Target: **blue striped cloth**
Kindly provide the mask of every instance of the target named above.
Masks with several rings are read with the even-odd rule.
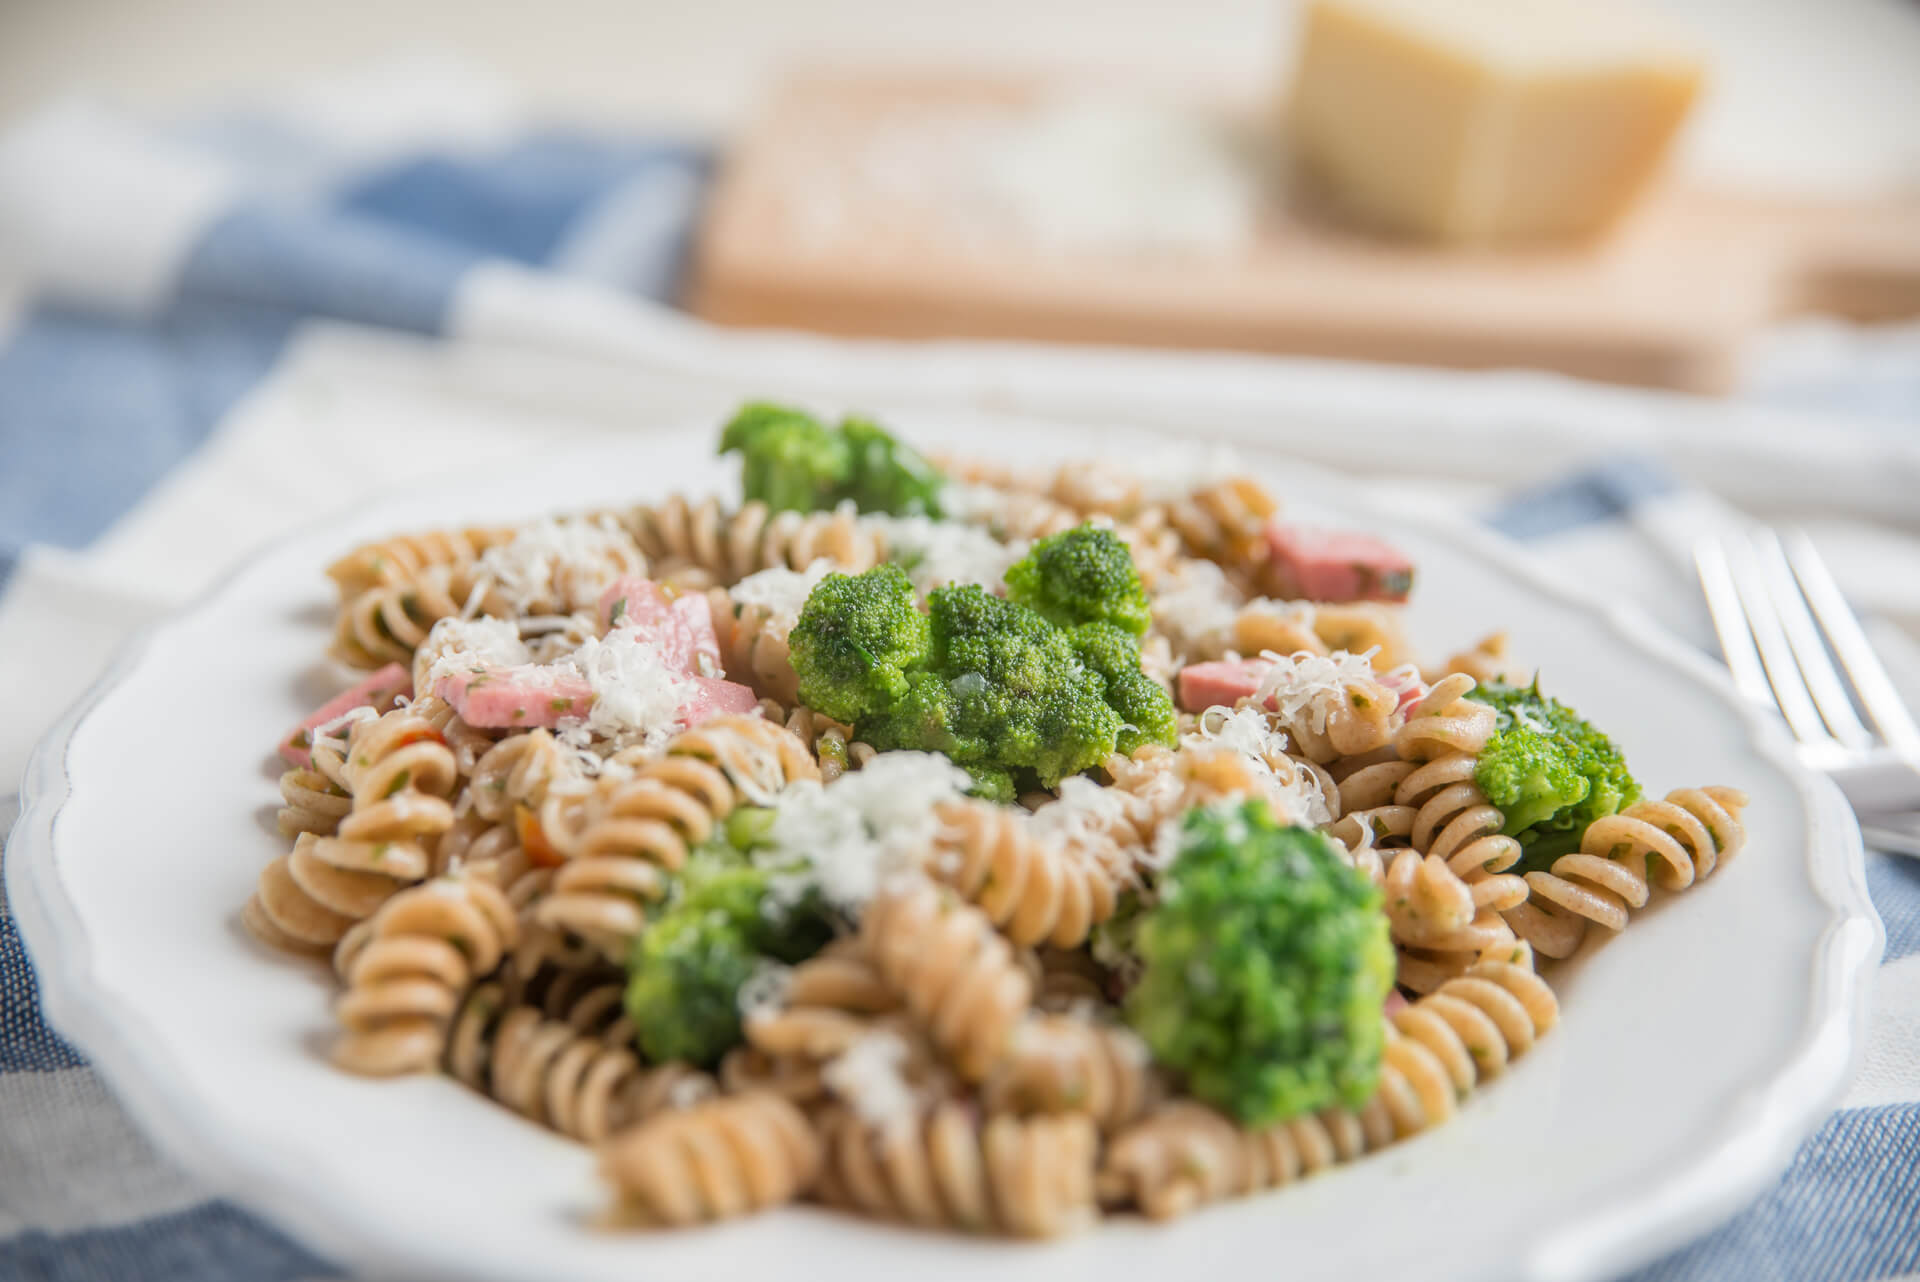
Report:
[[[43,660],[19,636],[79,636],[100,624],[85,609],[116,528],[155,505],[211,444],[245,432],[243,405],[317,325],[341,322],[406,336],[447,334],[473,274],[505,263],[652,298],[671,298],[710,157],[697,146],[582,133],[474,128],[456,140],[372,145],[287,116],[243,116],[152,132],[83,108],[61,108],[0,139],[0,243],[35,247],[25,291],[0,295],[0,672]],[[327,1261],[245,1210],[204,1197],[139,1135],[75,1050],[41,1019],[31,958],[0,901],[0,1279],[276,1280],[329,1276]],[[1722,1228],[1635,1275],[1643,1280],[1877,1278],[1920,1269],[1920,959],[1920,864],[1873,854],[1868,878],[1889,935],[1882,1011],[1862,1088],[1804,1147],[1777,1188]],[[1658,466],[1640,462],[1594,470],[1498,503],[1491,524],[1553,556],[1606,541],[1623,564],[1650,555],[1637,514],[1676,488]],[[0,777],[0,828],[12,820],[12,778]],[[104,593],[138,592],[108,575]]]

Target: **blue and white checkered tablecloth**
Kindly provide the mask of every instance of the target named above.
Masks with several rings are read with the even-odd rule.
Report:
[[[131,629],[191,595],[238,550],[308,512],[335,506],[406,475],[368,462],[372,443],[413,450],[401,394],[359,442],[297,441],[266,391],[302,364],[346,361],[372,385],[389,379],[421,397],[455,376],[486,385],[485,369],[461,368],[455,346],[481,292],[536,280],[577,294],[582,335],[614,318],[637,333],[649,324],[641,298],[670,299],[710,160],[704,149],[676,142],[524,128],[507,105],[445,69],[405,68],[249,112],[159,130],[82,103],[59,104],[0,136],[0,255],[0,374],[0,702],[15,712],[0,731],[0,832],[13,819],[15,782],[31,744]],[[80,1056],[41,1017],[31,960],[0,901],[0,1279],[275,1280],[328,1276],[328,1262],[240,1207],[208,1197],[150,1146]],[[1868,881],[1888,934],[1866,1067],[1844,1106],[1809,1140],[1775,1190],[1716,1232],[1645,1269],[1643,1280],[1870,1278],[1920,1271],[1920,862],[1869,854]],[[1461,496],[1544,556],[1621,566],[1621,585],[1705,644],[1701,617],[1673,569],[1659,512],[1713,507],[1642,458],[1493,499],[1463,482]],[[1759,393],[1875,415],[1892,430],[1920,425],[1920,345],[1910,333],[1865,338],[1871,357],[1851,379],[1826,344],[1809,363],[1769,362]],[[539,416],[512,408],[520,388],[493,388],[501,409],[476,414],[463,441],[474,451],[521,449],[542,432]],[[1897,534],[1853,530],[1830,551],[1839,560],[1910,552]]]

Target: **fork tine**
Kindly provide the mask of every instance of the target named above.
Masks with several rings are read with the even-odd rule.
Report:
[[[1746,534],[1727,536],[1725,547],[1729,572],[1756,645],[1770,688],[1795,737],[1805,744],[1837,746],[1813,702],[1797,664],[1762,575],[1753,544]]]
[[[1832,661],[1784,553],[1779,537],[1772,530],[1763,528],[1752,534],[1757,560],[1776,613],[1815,706],[1834,737],[1848,749],[1864,752],[1873,746],[1873,737],[1858,715],[1846,687]]]
[[[1754,641],[1753,635],[1732,580],[1725,549],[1717,538],[1707,537],[1697,541],[1694,550],[1696,569],[1725,660],[1738,690],[1747,698],[1766,707],[1777,707]]]
[[[1865,709],[1889,746],[1903,753],[1920,755],[1920,730],[1870,643],[1811,538],[1797,529],[1788,533],[1784,551],[1810,606],[1847,673]]]

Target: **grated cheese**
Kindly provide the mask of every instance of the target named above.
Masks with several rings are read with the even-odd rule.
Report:
[[[1083,776],[1072,776],[1061,780],[1058,798],[1035,810],[1027,822],[1029,830],[1036,836],[1064,847],[1084,847],[1125,826],[1127,822],[1127,798],[1119,789],[1104,787]]]
[[[595,605],[601,593],[623,574],[641,571],[645,562],[636,545],[609,515],[596,517],[546,518],[521,528],[509,542],[489,549],[479,558],[482,575],[516,613],[525,614],[539,607],[572,611]]]
[[[889,1128],[911,1125],[917,1117],[919,1105],[917,1094],[904,1074],[910,1057],[909,1046],[899,1034],[890,1030],[876,1030],[863,1035],[821,1069],[821,1080],[863,1120],[878,1127]]]
[[[1223,653],[1232,646],[1236,621],[1241,607],[1242,595],[1227,579],[1220,567],[1210,560],[1186,559],[1158,586],[1151,603],[1154,622],[1161,631],[1189,652],[1211,655]]]
[[[784,1005],[792,977],[792,967],[763,958],[753,972],[738,990],[736,1000],[742,1018],[750,1018],[758,1014],[776,1011]]]
[[[951,583],[975,583],[991,590],[1000,584],[1007,569],[1027,553],[1029,544],[1022,540],[1002,541],[984,529],[957,521],[937,521],[924,517],[868,516],[860,520],[885,536],[890,560],[900,564],[920,593]],[[948,487],[947,493],[968,487]]]
[[[679,709],[699,694],[699,688],[687,675],[666,663],[659,643],[631,629],[618,629],[601,638],[589,638],[554,666],[570,668],[584,676],[595,696],[583,724],[591,734],[619,742],[662,737],[675,726]]]
[[[765,848],[755,858],[782,870],[798,864],[798,871],[777,876],[773,893],[796,900],[815,887],[834,907],[855,911],[872,898],[885,874],[911,866],[932,843],[937,824],[935,805],[962,796],[971,783],[966,773],[940,754],[901,751],[879,754],[863,770],[849,772],[827,785],[802,780],[778,794]]]
[[[533,657],[514,622],[506,619],[448,617],[437,621],[416,653],[413,664],[414,688],[417,695],[427,695],[441,678],[530,663]]]
[[[1236,709],[1212,708],[1200,717],[1196,731],[1182,737],[1183,752],[1230,751],[1241,755],[1261,783],[1260,794],[1282,821],[1315,826],[1332,821],[1333,813],[1317,776],[1286,755],[1287,738],[1258,707],[1248,706]]]
[[[745,577],[728,590],[735,604],[764,608],[775,621],[790,627],[797,619],[814,587],[835,567],[828,558],[817,558],[803,572],[780,567],[770,568]]]
[[[1262,676],[1251,702],[1271,709],[1281,721],[1290,723],[1305,714],[1314,733],[1324,732],[1329,714],[1344,702],[1348,688],[1357,682],[1377,682],[1377,674],[1371,661],[1378,647],[1356,654],[1341,650],[1322,656],[1303,651],[1288,657],[1269,651],[1260,656],[1273,664]]]

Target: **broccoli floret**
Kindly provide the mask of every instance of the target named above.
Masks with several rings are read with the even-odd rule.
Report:
[[[1395,955],[1378,889],[1349,865],[1329,840],[1313,830],[1280,824],[1261,800],[1192,810],[1184,820],[1179,849],[1156,904],[1139,920],[1134,941],[1144,972],[1123,1003],[1126,1017],[1160,1061],[1184,1072],[1191,1092],[1249,1126],[1268,1125],[1330,1106],[1360,1108],[1376,1087],[1384,1041],[1382,1007],[1395,975]]]
[[[1030,607],[1064,629],[1097,621],[1114,625],[1137,639],[1145,633],[1151,622],[1150,605],[1127,545],[1110,530],[1087,524],[1039,540],[1024,558],[1005,571],[1008,599]]]
[[[722,431],[718,452],[742,454],[744,494],[777,510],[809,511],[830,508],[850,499],[861,512],[940,516],[938,495],[944,481],[922,455],[868,420],[850,418],[833,427],[798,409],[755,402],[742,408]]]
[[[842,421],[839,431],[848,448],[851,460],[851,474],[842,496],[852,498],[861,512],[938,517],[943,514],[938,498],[946,480],[920,453],[869,420],[850,417]]]
[[[1169,692],[1141,670],[1139,640],[1112,623],[1097,622],[1080,625],[1069,634],[1075,651],[1088,668],[1100,675],[1105,683],[1105,700],[1123,720],[1123,728],[1115,744],[1118,752],[1129,755],[1146,742],[1173,746],[1178,736],[1177,715]]]
[[[939,587],[929,595],[927,615],[918,614],[908,580],[897,566],[883,565],[857,576],[829,575],[810,595],[788,639],[801,697],[809,706],[854,725],[859,737],[881,750],[911,749],[942,752],[974,773],[977,795],[1009,800],[1018,792],[1017,772],[1048,787],[1142,741],[1172,742],[1175,725],[1171,702],[1161,688],[1140,672],[1138,642],[1111,623],[1086,625],[1083,637],[1062,630],[1034,611],[970,584]]]
[[[928,596],[933,645],[929,666],[946,680],[946,725],[953,744],[944,750],[959,764],[1031,768],[1049,788],[1066,776],[1092,767],[1112,752],[1122,726],[1120,717],[1104,700],[1104,681],[1077,658],[1066,634],[1032,611],[969,584],[938,588]]]
[[[797,898],[769,893],[774,871],[720,851],[704,851],[689,863],[672,897],[636,940],[629,958],[625,1003],[641,1050],[653,1061],[681,1060],[705,1066],[742,1040],[738,991],[767,961],[798,962],[818,951],[832,935],[831,922],[823,902],[813,893]]]
[[[864,723],[908,694],[908,672],[926,662],[931,643],[928,619],[919,612],[911,582],[899,567],[885,563],[860,575],[830,574],[812,590],[789,637],[792,662],[800,678],[799,691],[809,706],[839,720]]]
[[[846,438],[803,412],[775,405],[756,403],[743,407],[721,432],[720,453],[739,452],[743,459],[743,489],[747,499],[762,501],[775,510],[808,511],[832,506],[852,471],[852,452]]]
[[[1527,688],[1496,682],[1482,686],[1474,696],[1497,710],[1496,729],[1479,755],[1475,770],[1476,784],[1508,816],[1504,831],[1521,841],[1531,867],[1578,846],[1579,836],[1594,820],[1614,813],[1640,798],[1640,789],[1616,745],[1572,709],[1540,692],[1537,680]]]

